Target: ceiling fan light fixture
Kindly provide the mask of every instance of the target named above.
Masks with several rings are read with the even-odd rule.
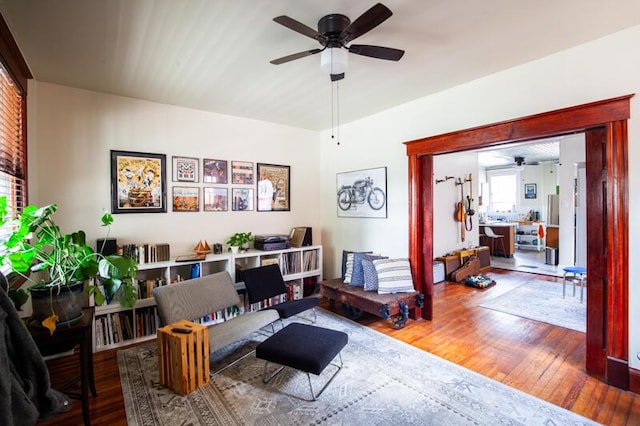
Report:
[[[348,52],[340,47],[325,48],[321,54],[321,63],[320,67],[323,72],[330,74],[341,74],[346,72],[348,61]]]

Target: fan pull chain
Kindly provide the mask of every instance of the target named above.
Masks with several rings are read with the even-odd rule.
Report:
[[[331,128],[332,130],[331,139],[336,139],[337,145],[340,145],[340,134],[339,111],[339,83],[340,82],[336,81],[331,83]],[[334,101],[334,89],[336,97]],[[333,110],[335,106],[335,111]],[[337,138],[335,137],[337,133]]]

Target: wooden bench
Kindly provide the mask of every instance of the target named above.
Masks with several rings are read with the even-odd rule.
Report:
[[[399,329],[404,327],[409,317],[413,319],[418,318],[417,309],[423,307],[424,295],[416,291],[408,293],[380,294],[374,291],[364,291],[363,287],[352,286],[343,283],[341,278],[323,281],[319,283],[321,295],[328,298],[330,304],[337,302],[341,303],[343,312],[349,319],[357,319],[365,312],[387,319],[395,318],[393,324],[394,328]]]

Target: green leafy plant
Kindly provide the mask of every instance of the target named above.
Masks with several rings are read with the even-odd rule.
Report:
[[[33,284],[33,287],[58,288],[80,282],[84,282],[95,278],[95,282],[87,287],[87,291],[94,296],[97,305],[104,303],[105,297],[97,286],[98,282],[110,298],[120,289],[119,300],[123,307],[133,307],[137,299],[137,289],[134,283],[138,265],[132,258],[116,255],[104,256],[87,245],[85,232],[81,230],[64,235],[52,217],[59,206],[55,204],[39,207],[30,205],[24,208],[22,212],[17,212],[8,205],[6,197],[0,199],[0,227],[8,226],[11,232],[7,240],[0,243],[0,264],[10,266],[13,272],[20,275]],[[102,226],[110,228],[114,217],[106,211],[101,218]],[[46,279],[36,281],[30,275],[35,272],[45,272]],[[53,323],[55,330],[56,313],[54,311],[47,324]]]
[[[231,246],[235,246],[239,247],[243,245],[252,241],[253,237],[251,232],[247,232],[243,233],[242,232],[240,233],[236,233],[231,236],[226,242],[227,245]]]

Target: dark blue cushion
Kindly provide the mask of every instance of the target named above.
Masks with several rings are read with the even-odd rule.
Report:
[[[273,305],[266,309],[272,309],[277,311],[281,319],[288,318],[296,315],[302,312],[315,307],[319,305],[320,301],[319,297],[309,297],[307,298],[301,299],[284,302]]]
[[[379,259],[386,259],[386,256],[373,255],[369,253],[354,253],[353,270],[350,281],[349,285],[355,286],[364,287],[365,283],[364,274],[362,263],[363,260],[369,260],[371,261]]]
[[[282,365],[294,368],[302,371],[319,375],[324,369],[337,355],[348,342],[348,335],[344,332],[293,322],[267,339],[256,347],[256,357],[262,359]]]

